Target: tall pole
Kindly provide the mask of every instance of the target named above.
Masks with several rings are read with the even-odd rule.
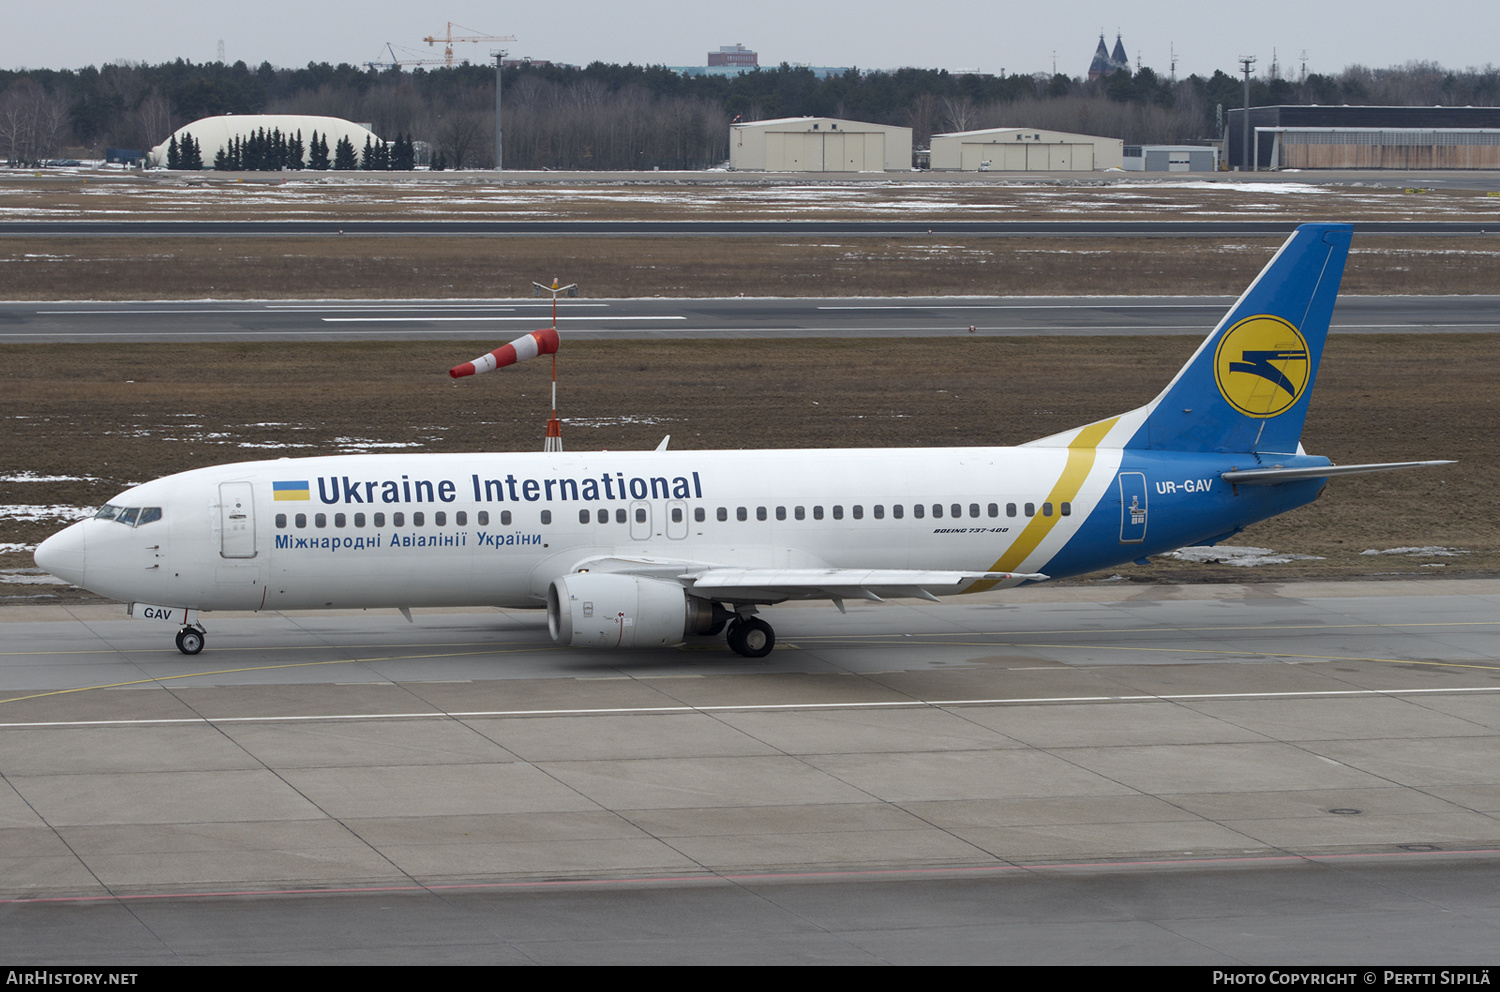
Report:
[[[1242,167],[1244,171],[1253,171],[1257,163],[1253,163],[1251,159],[1250,138],[1250,70],[1256,61],[1256,57],[1251,56],[1239,58],[1244,75],[1242,158]]]
[[[502,95],[501,91],[502,75],[502,63],[505,51],[495,51],[495,83],[496,87],[494,148],[495,152],[495,168],[497,172],[502,171],[503,167],[502,144]]]

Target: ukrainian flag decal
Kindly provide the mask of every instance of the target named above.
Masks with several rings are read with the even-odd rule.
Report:
[[[308,480],[293,480],[291,481],[273,481],[274,501],[306,501],[310,500]]]

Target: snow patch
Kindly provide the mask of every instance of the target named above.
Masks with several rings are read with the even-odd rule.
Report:
[[[1221,545],[1216,547],[1192,547],[1165,554],[1159,557],[1187,562],[1209,564],[1224,564],[1239,567],[1253,567],[1307,560],[1323,560],[1322,556],[1318,556],[1277,552],[1267,548]]]

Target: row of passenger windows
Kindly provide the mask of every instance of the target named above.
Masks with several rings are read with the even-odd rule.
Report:
[[[930,504],[932,519],[964,518],[965,505],[954,504]],[[602,507],[594,511],[579,509],[579,523],[609,524],[611,511]],[[1038,508],[1035,503],[1006,503],[1004,509],[1005,517],[1035,516]],[[1041,516],[1071,515],[1071,503],[1062,501],[1055,510],[1051,501],[1040,504]],[[911,517],[922,520],[930,513],[927,504],[917,504],[910,507]],[[312,526],[321,529],[329,526],[329,515],[321,512],[312,515]],[[349,516],[342,512],[332,514],[332,526],[344,529],[349,523]],[[308,514],[298,513],[292,516],[291,524],[300,530],[308,527]],[[790,509],[791,518],[798,521],[808,519],[808,507],[795,506]],[[856,520],[865,519],[865,508],[861,503],[848,507],[849,516]],[[432,513],[434,527],[448,526],[448,515],[444,510]],[[870,507],[871,516],[878,520],[886,518],[888,508],[881,503]],[[407,526],[406,513],[393,512],[390,516],[391,527]],[[672,523],[683,523],[684,506],[672,506],[669,511]],[[993,519],[1001,516],[1000,504],[990,502],[984,509],[984,515]],[[767,521],[773,511],[765,506],[756,506],[754,512],[756,521]],[[370,515],[370,522],[378,528],[387,526],[387,514],[377,512]],[[412,527],[426,526],[426,516],[421,510],[410,514]],[[889,506],[891,519],[903,519],[907,510],[903,504]],[[845,519],[845,506],[835,503],[829,509],[833,520]],[[459,527],[468,526],[467,511],[455,511],[452,522]],[[365,528],[367,521],[366,513],[352,513],[353,528]],[[490,511],[480,510],[475,515],[478,526],[490,526]],[[735,519],[742,522],[750,519],[750,508],[742,506],[734,509]],[[810,508],[812,520],[825,520],[825,506],[814,505]],[[773,517],[780,522],[788,519],[788,507],[776,505]],[[627,511],[624,507],[613,510],[615,523],[628,523]],[[512,511],[502,510],[498,514],[501,527],[512,525]],[[634,511],[636,523],[647,523],[648,515],[646,507],[637,507]],[[701,523],[707,520],[707,509],[698,507],[693,510],[693,521]],[[981,504],[967,504],[967,517],[981,518]],[[274,522],[278,529],[287,529],[288,514],[278,512]],[[729,520],[729,507],[715,509],[715,518],[722,523]],[[552,523],[552,511],[543,509],[540,513],[540,523]]]
[[[314,528],[326,528],[329,524],[329,514],[316,513],[311,516]],[[345,528],[349,523],[349,516],[342,512],[332,514],[332,523],[335,528]],[[298,513],[291,517],[292,526],[302,530],[308,526],[308,514]],[[396,527],[403,527],[407,525],[406,513],[395,512],[390,515],[390,525]],[[432,513],[433,525],[441,527],[448,525],[448,515],[444,510]],[[370,514],[370,520],[376,528],[387,526],[387,514],[380,512]],[[423,527],[426,523],[426,515],[419,510],[411,514],[411,527]],[[453,523],[457,526],[468,526],[468,515],[466,511],[456,511],[453,515]],[[367,515],[361,512],[352,514],[353,527],[364,528],[367,523]],[[476,516],[477,525],[484,526],[491,524],[489,511],[477,511]],[[275,526],[280,530],[288,527],[288,514],[278,513],[275,517]],[[499,521],[502,526],[510,526],[512,521],[511,510],[500,511]],[[544,523],[550,523],[550,511],[543,511]]]

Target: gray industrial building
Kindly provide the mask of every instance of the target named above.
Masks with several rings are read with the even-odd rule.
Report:
[[[933,171],[1092,171],[1123,167],[1123,141],[1119,139],[1030,128],[997,128],[936,135],[932,136],[930,163]]]
[[[1125,145],[1123,152],[1123,168],[1127,171],[1168,172],[1213,172],[1218,170],[1220,149],[1214,146],[1192,145]]]
[[[912,129],[908,128],[820,117],[805,117],[751,122],[731,125],[729,165],[732,170],[783,172],[854,172],[909,171],[912,166]]]
[[[1255,107],[1249,110],[1250,150],[1258,169],[1288,168],[1307,169],[1500,169],[1500,107],[1395,107],[1306,105]],[[1230,110],[1224,160],[1230,168],[1240,168],[1246,162],[1244,140],[1245,110]]]

